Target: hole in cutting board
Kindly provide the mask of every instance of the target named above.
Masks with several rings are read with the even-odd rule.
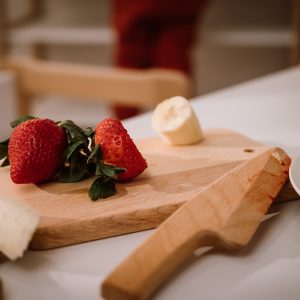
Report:
[[[248,153],[252,153],[256,151],[255,150],[250,148],[246,148],[245,150],[244,148],[244,152]]]

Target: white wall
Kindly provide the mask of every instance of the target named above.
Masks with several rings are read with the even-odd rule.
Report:
[[[195,64],[195,73],[197,89],[197,94],[202,94],[232,85],[288,67],[291,63],[291,56],[293,39],[291,29],[292,1],[288,0],[254,0],[250,1],[232,0],[211,0],[207,12],[205,16],[203,25],[199,27],[198,45],[194,50],[193,57]]]
[[[16,115],[16,95],[15,82],[13,74],[6,72],[0,72],[0,142],[9,137],[11,130],[9,124],[11,121],[15,119]]]

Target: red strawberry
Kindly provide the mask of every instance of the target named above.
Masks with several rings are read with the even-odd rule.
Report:
[[[56,173],[63,162],[63,153],[65,146],[65,137],[64,130],[58,126],[52,120],[46,119],[33,119],[22,123],[15,128],[10,139],[8,147],[8,156],[11,164],[10,173],[13,182],[18,183],[39,183],[45,181],[50,178]]]
[[[126,171],[122,173],[117,176],[117,180],[122,181],[128,181],[139,175],[141,173],[147,168],[147,162],[143,157],[130,137],[127,131],[119,120],[109,118],[104,120],[98,124],[95,130],[95,143],[100,144],[104,161],[104,162],[118,166],[126,169]]]

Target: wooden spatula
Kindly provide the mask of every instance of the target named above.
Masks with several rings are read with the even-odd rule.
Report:
[[[212,184],[195,198],[190,200],[179,209],[157,228],[153,234],[142,244],[122,263],[112,272],[102,285],[102,294],[107,300],[136,299],[147,299],[167,278],[174,270],[193,254],[196,249],[202,246],[220,246],[231,249],[246,245],[252,237],[266,212],[287,178],[290,163],[290,159],[284,151],[278,148],[273,148],[234,169]]]

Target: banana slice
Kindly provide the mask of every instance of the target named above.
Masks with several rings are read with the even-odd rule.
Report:
[[[39,217],[37,213],[32,209],[28,206],[23,203],[5,199],[0,199],[0,251],[7,257],[11,260],[14,260],[22,256],[28,245],[38,225],[39,221]]]
[[[194,144],[203,140],[203,135],[201,127],[199,122],[189,102],[184,98],[180,96],[176,96],[166,100],[158,104],[154,111],[152,119],[152,125],[154,129],[160,134],[162,138],[167,144],[176,145],[183,145]]]

